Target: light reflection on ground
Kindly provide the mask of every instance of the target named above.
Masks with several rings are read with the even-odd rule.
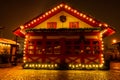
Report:
[[[2,69],[1,67],[0,72],[0,80],[120,80],[120,71],[107,71],[91,70],[83,70],[85,71],[81,70],[39,70],[27,69],[23,69],[19,67],[15,67],[15,68]]]

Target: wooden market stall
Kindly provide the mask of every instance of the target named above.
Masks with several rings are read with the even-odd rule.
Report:
[[[52,69],[91,69],[102,68],[104,63],[103,50],[104,50],[103,43],[103,37],[109,36],[115,32],[108,24],[101,22],[90,16],[67,5],[68,4],[61,3],[63,4],[58,5],[55,7],[42,14],[30,21],[29,21],[15,30],[14,29],[14,34],[18,36],[23,37],[25,38],[24,45],[24,58],[23,56],[24,64],[23,68],[33,68]]]
[[[18,46],[15,41],[9,39],[1,38],[0,39],[0,63],[4,63],[13,62],[15,57],[17,46]]]

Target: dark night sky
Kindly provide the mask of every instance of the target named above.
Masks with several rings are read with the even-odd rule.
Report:
[[[50,9],[60,3],[63,2],[67,3],[68,5],[81,11],[94,17],[99,20],[108,24],[112,27],[116,29],[116,34],[113,35],[108,38],[104,39],[107,40],[109,42],[110,42],[112,38],[116,38],[116,39],[120,40],[120,8],[120,0],[0,0],[0,26],[3,27],[4,27],[2,34],[2,37],[10,39],[14,39],[14,34],[13,36],[12,30],[13,30],[21,25],[22,25],[33,18],[37,16],[43,12],[44,12]]]

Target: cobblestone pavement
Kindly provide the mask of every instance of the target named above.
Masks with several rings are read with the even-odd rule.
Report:
[[[27,69],[23,69],[19,66],[15,67],[9,68],[0,68],[0,80],[120,80],[120,71],[107,71],[91,70],[90,71],[84,70],[86,71],[80,70],[41,70]]]

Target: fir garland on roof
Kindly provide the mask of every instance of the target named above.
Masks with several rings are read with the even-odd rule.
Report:
[[[81,28],[77,29],[79,28],[75,29],[76,28],[71,29],[65,28],[53,29],[54,28],[48,29],[38,29],[30,28],[32,29],[27,29],[26,32],[89,32],[97,30],[95,31],[101,31],[103,29],[101,28]]]

